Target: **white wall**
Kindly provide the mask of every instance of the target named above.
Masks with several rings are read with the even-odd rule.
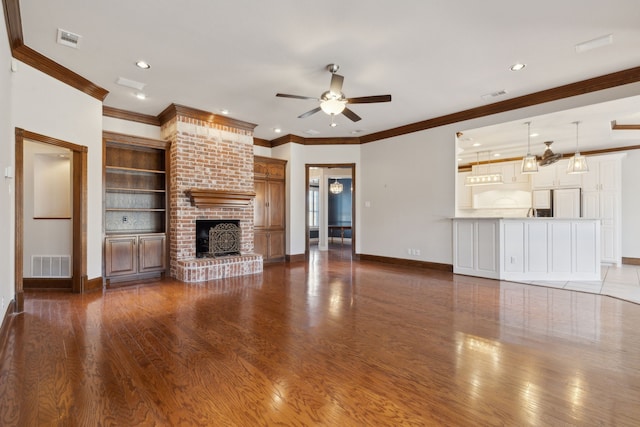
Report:
[[[0,181],[0,306],[0,319],[4,318],[8,303],[15,297],[14,272],[14,211],[13,207],[14,193],[14,179],[4,177],[6,168],[14,169],[14,134],[11,116],[12,88],[11,57],[6,29],[4,14],[0,14],[0,62]]]
[[[289,143],[272,149],[273,157],[287,160],[287,198],[286,202],[287,210],[287,224],[286,253],[290,255],[304,254],[306,241],[305,231],[306,201],[305,174],[307,164],[355,164],[356,196],[356,205],[359,206],[360,195],[361,191],[359,185],[361,173],[360,145],[339,145],[327,146],[317,145],[305,146],[293,143]],[[356,208],[355,217],[355,226],[358,234],[361,212]],[[360,247],[360,238],[356,236],[356,252]]]
[[[456,161],[454,148],[455,130],[450,127],[442,127],[422,132],[410,134],[362,145],[362,176],[360,182],[363,203],[358,203],[358,209],[362,214],[362,225],[357,238],[361,243],[361,254],[422,260],[439,263],[452,263],[452,246],[451,219],[454,215],[455,201],[455,177],[454,173]],[[420,255],[408,255],[408,249],[419,250]]]
[[[128,135],[132,135],[161,140],[161,130],[160,126],[151,125],[109,117],[102,116],[102,125],[104,130]]]
[[[55,146],[31,141],[25,141],[23,156],[24,174],[23,189],[24,198],[23,239],[23,277],[31,277],[31,259],[33,255],[72,255],[73,246],[72,241],[73,232],[71,219],[34,219],[35,213],[34,175],[35,177],[34,158],[36,154],[50,153],[71,154],[70,150]],[[66,171],[67,191],[72,188],[71,167]],[[68,202],[69,214],[71,210],[71,198]],[[65,160],[69,167],[70,158]],[[47,200],[40,200],[41,203]]]
[[[87,212],[87,273],[89,279],[101,277],[102,273],[102,102],[46,75],[23,63],[18,63],[18,71],[13,73],[12,92],[12,127],[16,127],[83,146],[88,147],[88,169],[87,173],[88,189]],[[11,209],[15,209],[12,200]],[[13,136],[10,143],[14,143]]]
[[[455,132],[501,123],[640,94],[640,82],[625,86],[467,121],[362,145],[362,166],[359,180],[360,198],[357,204],[362,220],[357,239],[361,246],[358,253],[441,263],[452,264],[452,233],[450,217],[455,215]],[[637,223],[630,229],[624,228],[640,216],[640,207],[638,202],[626,200],[623,207],[623,257],[640,257],[640,236]],[[622,198],[633,199],[637,197],[627,185],[639,182],[640,154],[625,159],[623,180],[627,180]],[[408,248],[420,250],[420,255],[407,255]]]
[[[640,258],[640,199],[638,189],[638,183],[640,183],[640,150],[627,151],[627,155],[622,161],[622,257]],[[638,138],[640,140],[640,134]]]

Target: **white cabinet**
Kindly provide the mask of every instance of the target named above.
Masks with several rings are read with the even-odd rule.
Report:
[[[551,218],[457,218],[453,220],[454,273],[488,278],[519,281],[538,280],[600,280],[601,267],[600,260],[600,220],[579,218],[562,220]]]
[[[496,219],[469,218],[461,220],[454,220],[453,227],[454,249],[454,273],[496,279],[500,278],[500,221]]]
[[[538,173],[531,174],[532,178],[532,189],[537,189],[569,187],[577,188],[581,186],[581,178],[580,174],[568,174],[567,170],[569,159],[563,159],[549,166],[539,167]]]
[[[507,184],[528,184],[530,181],[530,174],[521,174],[521,161],[514,161],[512,162],[507,162],[500,164],[502,165],[501,172],[503,173],[504,183]]]
[[[467,176],[471,175],[471,172],[460,172],[457,176],[457,209],[468,209],[472,208],[472,187],[465,185],[465,180]]]
[[[588,157],[589,172],[581,175],[583,192],[582,199],[582,208],[583,216],[587,218],[601,218],[601,257],[603,262],[621,264],[621,161],[625,154],[616,154],[603,156],[592,156]]]

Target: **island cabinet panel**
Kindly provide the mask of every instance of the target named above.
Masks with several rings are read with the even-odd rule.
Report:
[[[572,259],[573,255],[572,238],[572,231],[571,223],[563,221],[554,221],[547,224],[548,229],[547,231],[550,237],[549,253],[550,267],[550,271],[556,273],[571,273],[572,269]]]
[[[454,247],[454,272],[456,273],[491,278],[499,278],[500,270],[499,244],[500,236],[499,223],[494,220],[488,220],[478,219],[474,221],[458,221],[454,222],[454,240],[457,244]]]
[[[524,271],[535,273],[544,273],[548,271],[549,267],[549,261],[547,251],[548,244],[547,227],[544,222],[532,222],[528,223],[520,222],[509,222],[512,226],[515,224],[521,224],[526,230],[526,239],[525,243],[526,253],[523,249],[519,256],[526,257],[527,261]]]
[[[453,226],[454,248],[454,273],[483,277],[519,281],[544,280],[600,280],[600,220],[577,218],[570,219],[536,218],[455,218]]]

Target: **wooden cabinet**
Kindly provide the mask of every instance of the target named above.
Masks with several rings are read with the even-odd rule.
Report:
[[[104,179],[104,204],[105,256],[104,275],[108,282],[115,280],[133,280],[148,276],[157,276],[165,272],[167,264],[166,256],[167,192],[167,142],[106,132],[103,139]]]
[[[286,161],[256,156],[254,164],[254,190],[256,194],[254,201],[254,252],[262,254],[264,261],[284,260],[285,254],[285,181]]]
[[[582,197],[582,213],[585,218],[599,218],[601,222],[601,257],[603,262],[621,264],[622,257],[621,236],[621,161],[625,154],[613,154],[604,156],[591,156],[587,157],[589,172],[581,175],[583,192]]]
[[[158,234],[129,235],[125,236],[109,236],[105,238],[105,276],[113,282],[121,280],[129,280],[131,275],[138,278],[149,273],[156,275],[163,272],[166,268],[166,237],[164,233]]]

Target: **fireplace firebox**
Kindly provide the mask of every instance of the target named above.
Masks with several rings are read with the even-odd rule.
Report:
[[[234,255],[240,255],[240,243],[241,235],[240,220],[196,220],[196,258],[219,257]]]

